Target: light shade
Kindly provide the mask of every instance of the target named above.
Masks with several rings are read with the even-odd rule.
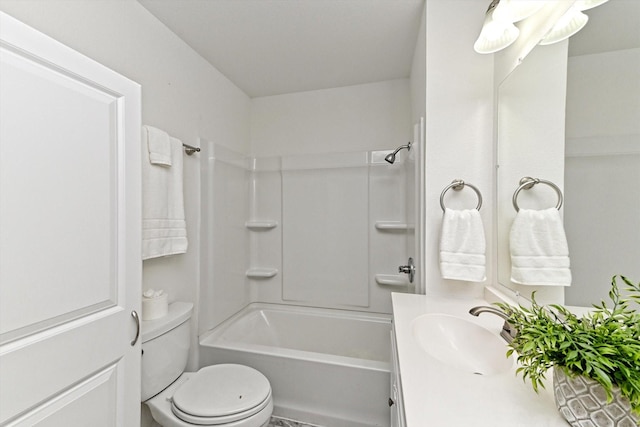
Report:
[[[578,9],[582,11],[590,9],[599,6],[604,3],[605,3],[610,0],[577,0],[575,4]]]
[[[519,34],[518,28],[510,21],[497,20],[493,18],[494,8],[487,13],[483,27],[479,36],[474,45],[474,50],[479,53],[483,54],[487,54],[495,52],[505,48],[514,42],[517,38]]]
[[[534,14],[542,8],[545,4],[545,2],[540,0],[501,0],[494,10],[493,18],[500,21],[509,21],[513,23],[518,22]],[[606,0],[589,0],[592,1],[608,1]]]
[[[582,29],[587,23],[589,18],[586,14],[582,13],[576,2],[576,4],[567,11],[558,21],[546,36],[540,41],[539,45],[547,45],[559,42],[570,37]]]

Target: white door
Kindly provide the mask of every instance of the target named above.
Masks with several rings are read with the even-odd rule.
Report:
[[[133,343],[137,328],[131,311],[139,311],[141,284],[140,229],[140,89],[138,85],[0,12],[0,425],[85,426],[139,426],[140,390],[140,342]]]

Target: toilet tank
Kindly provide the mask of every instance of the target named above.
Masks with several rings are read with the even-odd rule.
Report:
[[[145,401],[159,393],[171,384],[184,372],[187,362],[190,345],[190,320],[194,304],[183,302],[175,302],[169,305],[168,314],[161,318],[148,321],[142,321],[141,327],[142,339],[141,384],[141,401]]]

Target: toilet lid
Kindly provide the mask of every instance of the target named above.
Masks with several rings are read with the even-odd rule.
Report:
[[[268,404],[271,398],[271,390],[270,383],[264,375],[256,370],[246,366],[231,364],[223,364],[204,367],[177,389],[172,398],[173,413],[184,421],[196,424],[206,424],[210,425],[226,423],[246,418],[264,409]]]

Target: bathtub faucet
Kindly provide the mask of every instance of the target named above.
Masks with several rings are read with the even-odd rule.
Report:
[[[485,312],[494,314],[504,319],[505,321],[503,325],[501,330],[500,335],[506,342],[511,343],[516,336],[518,332],[514,325],[509,322],[509,318],[507,314],[500,310],[496,308],[489,306],[477,306],[470,309],[469,312],[472,315],[477,317],[481,313]]]

